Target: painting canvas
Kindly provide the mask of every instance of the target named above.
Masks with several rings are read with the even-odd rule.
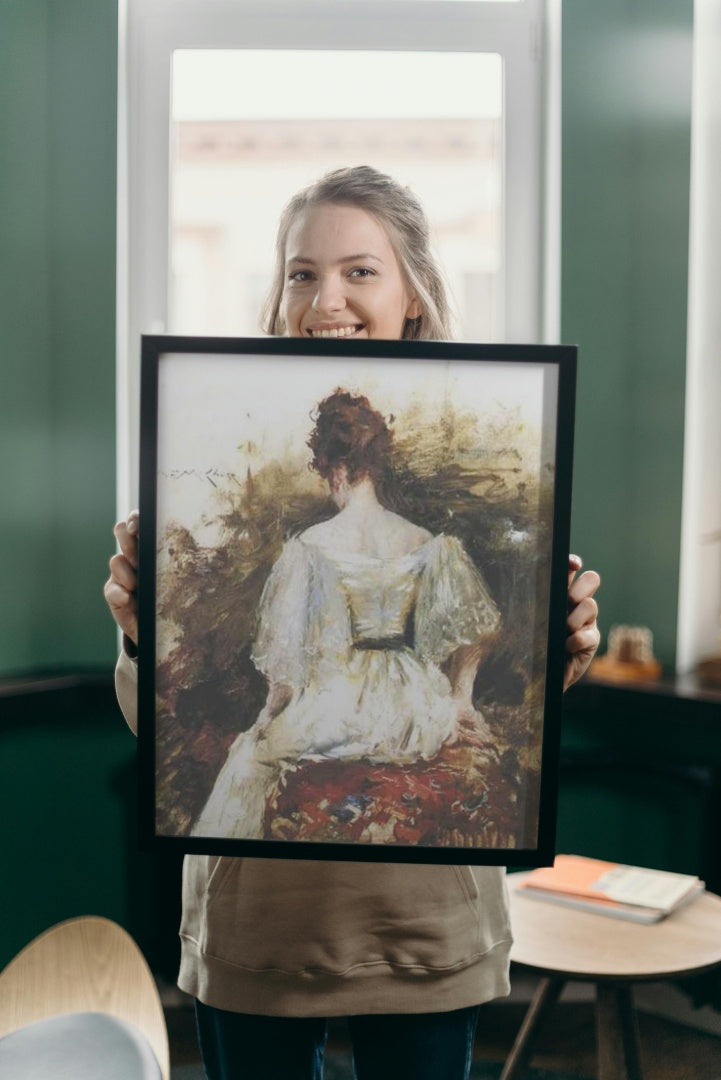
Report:
[[[140,677],[141,831],[144,844],[204,853],[317,858],[535,865],[552,860],[564,653],[575,358],[573,348],[266,338],[244,339],[148,337],[143,339],[140,534]]]

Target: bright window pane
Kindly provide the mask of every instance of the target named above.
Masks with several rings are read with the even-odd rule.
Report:
[[[275,230],[282,207],[296,191],[329,170],[348,165],[371,164],[411,187],[423,201],[431,221],[435,250],[446,272],[458,321],[458,337],[491,341],[501,336],[503,76],[502,59],[495,54],[334,51],[183,50],[174,52],[171,223],[170,332],[251,335],[259,333],[259,315],[271,278]]]
[[[481,3],[493,2],[498,3],[520,3],[524,0],[460,0],[460,2]],[[414,0],[391,0],[391,2],[414,2]],[[356,0],[344,0],[344,2],[356,2]],[[458,0],[450,0],[450,2],[458,2]]]

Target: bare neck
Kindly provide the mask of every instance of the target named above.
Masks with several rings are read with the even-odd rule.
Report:
[[[377,498],[373,481],[367,475],[348,488],[344,504],[340,512],[347,518],[363,517],[383,509]]]

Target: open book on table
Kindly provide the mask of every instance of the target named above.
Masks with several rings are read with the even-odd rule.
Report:
[[[704,891],[704,883],[696,876],[656,870],[574,855],[557,855],[553,867],[541,867],[530,872],[517,887],[527,897],[624,919],[648,923],[657,922]]]

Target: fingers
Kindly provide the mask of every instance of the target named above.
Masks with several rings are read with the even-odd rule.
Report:
[[[139,519],[137,511],[133,511],[125,521],[118,522],[113,530],[121,552],[113,555],[109,561],[110,576],[104,585],[104,595],[114,619],[123,632],[137,645],[138,637],[137,606],[136,594],[137,590],[138,544]]]
[[[582,599],[571,608],[568,613],[566,622],[567,628],[567,633],[571,634],[579,630],[585,626],[595,625],[598,615],[598,605],[593,596],[588,595]]]
[[[131,512],[126,520],[118,522],[115,526],[113,531],[121,551],[123,555],[133,567],[137,568],[138,556],[139,515],[137,510]]]
[[[122,631],[137,645],[138,637],[137,605],[135,595],[121,585],[111,577],[104,585],[104,595],[114,619]]]
[[[587,598],[593,596],[601,585],[601,579],[597,572],[590,570],[586,571],[573,581],[569,575],[569,588],[568,592],[569,604],[569,609],[577,605]]]
[[[134,593],[120,585],[112,576],[106,582],[104,588],[104,596],[113,614],[125,618],[130,614],[134,613],[136,604]]]
[[[474,708],[472,704],[461,704],[457,713],[455,732],[448,741],[448,745],[455,745],[459,743],[464,743],[481,749],[488,750],[492,748],[495,741],[494,735],[482,714]]]
[[[597,626],[598,606],[594,596],[601,583],[600,576],[594,571],[587,571],[575,577],[582,567],[582,561],[579,557],[571,555],[569,559],[567,631],[566,645],[567,657],[564,681],[564,690],[576,682],[588,668],[600,644],[600,633]]]
[[[600,634],[595,623],[568,636],[566,641],[567,657],[565,666],[563,687],[564,691],[580,679],[590,666],[600,642]]]
[[[116,554],[109,559],[110,579],[130,592],[135,592],[137,589],[137,575],[136,564],[131,563],[125,555]]]
[[[600,632],[595,623],[584,627],[568,635],[566,641],[566,647],[567,653],[571,655],[582,654],[589,654],[589,661],[595,653],[600,643]]]
[[[570,588],[577,572],[582,568],[583,564],[581,557],[574,554],[569,554],[568,579],[568,587]]]

